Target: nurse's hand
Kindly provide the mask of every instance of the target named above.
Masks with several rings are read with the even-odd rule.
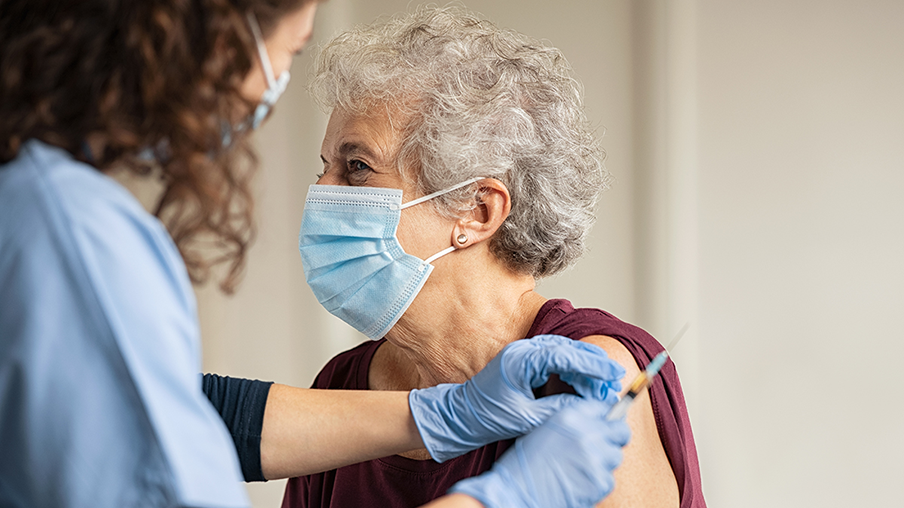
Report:
[[[604,420],[611,404],[588,400],[578,402],[565,409],[529,434],[519,439],[493,466],[488,473],[461,481],[450,489],[450,493],[466,494],[489,508],[590,508],[611,492],[614,487],[613,470],[621,463],[623,447],[630,439],[630,429],[623,419],[612,422]]]
[[[510,343],[479,373],[463,384],[443,384],[423,390],[413,390],[409,396],[409,405],[425,446],[436,461],[441,462],[493,442],[526,434],[566,407],[584,398],[614,403],[620,388],[619,380],[624,374],[623,368],[608,357],[605,351],[597,346],[555,335],[543,335]],[[578,395],[562,394],[535,399],[532,389],[543,385],[553,373],[574,387]]]

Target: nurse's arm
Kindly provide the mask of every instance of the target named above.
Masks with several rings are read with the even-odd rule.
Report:
[[[316,473],[351,464],[423,448],[424,446],[409,408],[407,392],[302,389],[274,383],[270,389],[265,408],[261,437],[260,456],[264,477],[268,479],[288,478]]]

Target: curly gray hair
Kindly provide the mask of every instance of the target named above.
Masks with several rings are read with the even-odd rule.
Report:
[[[512,199],[512,211],[490,243],[493,254],[515,270],[539,278],[557,273],[571,265],[583,254],[587,234],[594,221],[594,208],[600,191],[608,186],[609,176],[603,166],[603,152],[583,112],[582,87],[572,76],[572,69],[558,49],[514,31],[502,29],[459,8],[423,7],[407,14],[342,33],[320,49],[310,90],[316,101],[328,112],[338,107],[357,114],[377,105],[406,122],[397,161],[406,161],[420,191],[427,194],[474,177],[492,177],[506,184]],[[472,185],[431,201],[441,213],[456,218],[480,199]]]

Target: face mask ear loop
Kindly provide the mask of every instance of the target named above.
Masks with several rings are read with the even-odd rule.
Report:
[[[268,88],[275,89],[277,84],[268,54],[264,43],[262,34],[258,23],[253,13],[249,12],[247,15],[247,19],[253,35],[255,39],[261,63],[264,70],[265,76],[268,84]]]
[[[456,247],[451,246],[424,260],[424,265],[421,266],[432,264],[432,262],[439,258],[456,250]]]
[[[416,205],[452,191],[456,190],[486,178],[487,177],[476,177],[457,184],[449,188],[438,191],[410,201],[401,205],[399,209],[404,209]]]

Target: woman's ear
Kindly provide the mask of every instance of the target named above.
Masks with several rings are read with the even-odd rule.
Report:
[[[475,183],[479,186],[478,200],[473,209],[464,217],[458,221],[453,231],[452,245],[460,249],[485,241],[493,236],[509,215],[511,208],[511,198],[506,186],[499,180],[491,178],[486,178]]]

